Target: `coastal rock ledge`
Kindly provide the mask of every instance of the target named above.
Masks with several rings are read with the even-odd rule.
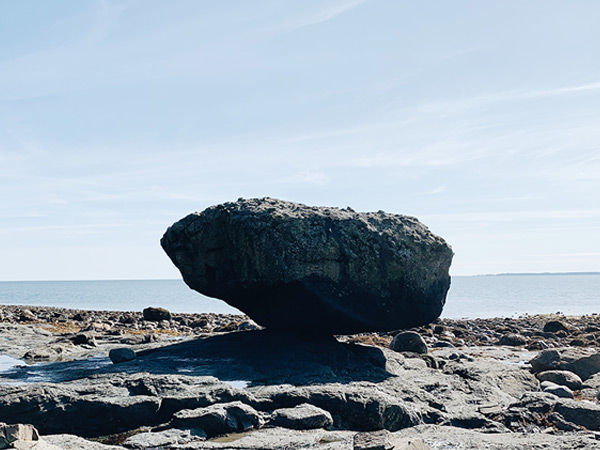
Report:
[[[450,284],[449,269],[453,254],[451,247],[441,238],[433,234],[415,218],[382,212],[359,213],[349,208],[315,207],[269,198],[245,199],[210,207],[203,211],[192,213],[169,227],[161,240],[161,245],[181,273],[187,285],[202,294],[224,300],[267,328],[337,334],[347,334],[370,331],[390,331],[418,326],[435,320],[441,313]]]

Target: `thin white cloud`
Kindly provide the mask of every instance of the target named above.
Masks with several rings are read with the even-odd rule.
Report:
[[[299,29],[329,21],[368,1],[369,0],[344,0],[342,1],[328,2],[324,4],[323,3],[319,5],[319,9],[307,12],[302,16],[293,19],[284,23],[282,28],[289,30]]]
[[[588,219],[600,217],[600,209],[578,209],[576,210],[539,210],[517,211],[489,211],[441,214],[427,214],[422,216],[430,220],[449,222],[471,223],[482,222],[508,222],[528,220],[575,220]]]
[[[548,98],[582,94],[586,93],[595,95],[600,93],[600,82],[593,82],[577,85],[556,87],[548,89],[526,90],[513,90],[501,91],[468,97],[449,99],[445,99],[420,103],[417,108],[417,111],[422,114],[432,114],[455,115],[459,112],[483,107],[498,103],[506,103],[527,100]]]

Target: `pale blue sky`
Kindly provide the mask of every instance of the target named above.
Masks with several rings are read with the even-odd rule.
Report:
[[[456,254],[452,269],[454,275],[506,272],[600,271],[600,4],[596,1],[480,1],[312,0],[292,1],[32,0],[0,2],[0,280],[174,278],[180,276],[158,245],[167,226],[192,211],[240,197],[268,196],[317,205],[350,206],[357,210],[379,210],[414,215],[451,244]]]

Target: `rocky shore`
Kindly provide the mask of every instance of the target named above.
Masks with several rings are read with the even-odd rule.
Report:
[[[600,449],[600,315],[573,317],[554,315],[465,320],[440,320],[408,331],[376,332],[331,337],[265,331],[246,316],[206,314],[173,314],[159,308],[135,312],[90,311],[18,306],[0,306],[0,423],[0,448],[128,449],[482,449]]]

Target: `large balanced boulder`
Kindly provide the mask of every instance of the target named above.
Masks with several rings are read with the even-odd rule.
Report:
[[[258,199],[244,199],[211,207],[201,212],[192,213],[171,226],[161,240],[161,245],[181,273],[187,285],[205,295],[221,299],[244,312],[266,328],[342,334],[370,331],[389,331],[421,325],[436,319],[441,313],[450,284],[449,268],[453,255],[451,247],[441,238],[433,234],[415,218],[382,212],[358,213],[349,208],[314,207],[268,198]]]

